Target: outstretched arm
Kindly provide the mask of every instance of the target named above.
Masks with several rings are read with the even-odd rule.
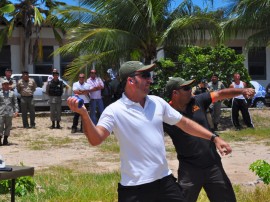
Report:
[[[104,141],[110,134],[108,130],[103,127],[99,126],[95,126],[91,120],[89,116],[88,112],[85,106],[78,108],[78,102],[77,98],[73,97],[69,97],[67,101],[67,103],[69,107],[71,110],[80,114],[83,124],[84,132],[87,138],[89,143],[94,146],[98,145]]]
[[[237,96],[242,94],[245,98],[249,98],[248,99],[253,97],[255,93],[255,90],[252,88],[227,88],[219,91],[211,92],[212,102],[214,102],[225,99],[229,99]]]
[[[208,130],[197,123],[183,116],[181,120],[175,125],[185,132],[191,135],[209,140],[211,140],[213,133]],[[214,138],[214,142],[221,155],[226,155],[232,152],[230,145],[219,137],[215,137],[217,138]]]

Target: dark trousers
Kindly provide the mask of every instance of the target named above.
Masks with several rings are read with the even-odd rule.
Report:
[[[240,99],[234,98],[232,102],[232,119],[233,125],[237,128],[241,127],[240,126],[239,119],[239,112],[240,110],[244,121],[244,122],[247,126],[248,127],[253,127],[253,125],[248,109],[248,104],[246,100],[244,99]]]
[[[80,114],[79,114],[75,112],[74,111],[73,122],[72,128],[77,129],[80,116]],[[87,110],[89,106],[89,103],[84,103],[84,104],[86,108]],[[80,125],[81,129],[83,129],[82,126],[82,120]]]
[[[118,201],[121,202],[173,202],[175,201],[182,202],[186,201],[183,196],[181,188],[177,182],[176,184],[176,178],[175,178],[171,175],[168,176],[150,183],[145,184],[136,186],[122,186],[119,182],[118,187]]]
[[[189,202],[196,202],[199,194],[203,187],[208,197],[211,202],[236,202],[236,198],[233,189],[232,185],[223,168],[222,164],[217,164],[204,169],[196,167],[186,163],[181,162],[179,167],[178,174],[178,179],[179,183],[182,188],[185,199]]]
[[[35,105],[34,101],[33,96],[28,96],[30,97],[25,96],[21,96],[21,109],[22,115],[23,127],[29,127],[28,119],[27,114],[29,110],[30,116],[30,124],[31,126],[35,126]]]

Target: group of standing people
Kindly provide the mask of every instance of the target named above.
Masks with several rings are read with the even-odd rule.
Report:
[[[90,111],[90,117],[93,123],[96,125],[101,114],[106,107],[114,101],[119,98],[118,93],[119,89],[119,81],[117,77],[112,80],[109,74],[105,74],[103,79],[97,76],[97,71],[93,69],[90,71],[90,75],[88,79],[86,77],[83,73],[79,74],[78,81],[74,83],[72,89],[74,94],[75,94],[80,98],[84,100],[85,107]],[[74,114],[72,128],[71,133],[75,133],[78,131],[83,133],[83,127],[81,122],[79,130],[78,128],[80,115],[75,112]]]
[[[21,103],[20,101],[22,115],[23,127],[26,128],[31,128],[29,127],[35,128],[35,112],[34,105],[33,94],[36,88],[36,84],[34,80],[29,78],[28,72],[24,71],[22,73],[22,78],[18,81],[17,86],[15,80],[11,78],[12,73],[11,69],[5,69],[5,75],[0,81],[1,85],[0,96],[0,145],[9,145],[8,138],[10,135],[10,131],[12,127],[12,118],[18,116],[19,109],[17,99],[13,89],[17,88],[17,92],[21,94]],[[30,124],[29,126],[27,115],[28,110],[30,113]],[[4,138],[2,143],[2,135]]]
[[[72,97],[68,99],[69,108],[82,116],[84,132],[90,144],[95,146],[100,144],[113,132],[119,142],[120,147],[121,171],[121,180],[118,186],[118,201],[196,201],[199,193],[202,187],[206,190],[208,196],[211,201],[236,201],[234,192],[231,183],[222,166],[221,160],[216,150],[222,155],[227,155],[232,151],[230,146],[217,135],[211,132],[206,117],[206,110],[212,103],[226,98],[230,98],[241,94],[246,97],[252,97],[254,94],[254,89],[248,88],[236,89],[225,89],[218,91],[203,93],[197,96],[193,96],[192,91],[193,80],[187,81],[181,78],[172,78],[167,82],[166,89],[171,101],[168,103],[158,96],[148,95],[152,81],[150,72],[155,68],[155,64],[145,65],[138,61],[129,61],[121,65],[119,72],[121,83],[124,89],[122,97],[105,108],[97,124],[92,122],[86,107],[78,108],[78,100]],[[178,158],[180,163],[178,173],[178,184],[168,167],[164,142],[164,129],[171,137],[176,148]]]
[[[242,129],[242,127],[239,121],[239,112],[240,110],[242,115],[245,125],[250,128],[254,128],[251,117],[249,113],[248,107],[248,103],[246,99],[243,95],[239,95],[237,96],[232,98],[232,112],[231,114],[232,122],[237,131]],[[219,81],[218,76],[217,74],[213,74],[211,78],[211,80],[208,84],[206,79],[202,79],[198,85],[193,89],[193,94],[196,95],[206,92],[210,92],[219,91],[226,88],[223,83]],[[222,102],[220,101],[216,101],[211,104],[207,110],[207,115],[208,123],[212,131],[218,131],[218,126],[220,122],[221,110],[221,106]],[[247,84],[239,79],[241,78],[239,73],[234,73],[233,77],[233,81],[230,85],[229,88],[246,88]]]

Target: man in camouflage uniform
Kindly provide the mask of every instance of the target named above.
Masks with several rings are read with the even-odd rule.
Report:
[[[3,145],[8,145],[8,139],[12,125],[12,119],[13,115],[15,118],[18,114],[19,108],[18,110],[17,98],[14,93],[14,91],[11,91],[9,88],[9,84],[10,84],[8,80],[2,80],[2,85],[1,83],[2,89],[1,91],[0,89],[0,145],[2,145],[2,136],[4,135]]]
[[[35,81],[31,78],[29,78],[29,74],[27,71],[23,71],[22,74],[22,78],[18,81],[17,88],[18,93],[21,95],[21,109],[23,125],[24,128],[30,128],[35,128],[35,105],[34,101],[33,96],[37,86]],[[27,115],[27,114],[29,110],[30,116],[30,127],[29,126]]]
[[[62,99],[61,97],[63,93],[63,89],[65,86],[62,80],[59,80],[59,73],[57,72],[53,72],[53,79],[50,81],[48,83],[46,87],[46,92],[49,96],[50,110],[50,117],[52,122],[51,129],[58,128],[56,129],[61,129],[60,123],[61,119],[61,107]],[[57,125],[55,125],[55,122],[57,122]]]
[[[218,124],[220,123],[221,109],[221,104],[222,102],[220,100],[215,102],[210,106],[211,110],[212,108],[211,113],[214,126],[214,130],[217,131],[218,129]],[[208,83],[208,85],[210,92],[217,91],[218,91],[225,88],[224,84],[220,81],[218,80],[218,76],[217,74],[213,74],[211,78],[211,82]]]
[[[12,71],[10,68],[7,68],[5,71],[5,75],[2,79],[1,77],[0,84],[5,80],[7,80],[9,83],[9,90],[15,91],[14,90],[16,86],[16,82],[12,77],[11,79]],[[0,90],[2,87],[2,85],[0,85]]]

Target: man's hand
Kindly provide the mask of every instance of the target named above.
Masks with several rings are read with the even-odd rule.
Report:
[[[252,88],[245,88],[243,91],[242,95],[246,98],[249,99],[253,97],[254,97],[255,93],[255,90]]]
[[[214,140],[214,142],[217,148],[222,156],[230,154],[232,151],[232,150],[229,144],[223,140],[219,137],[216,137]]]
[[[86,107],[83,105],[80,109],[78,106],[78,99],[74,96],[70,97],[67,99],[67,104],[71,110],[80,114],[83,114],[84,112],[88,113]]]
[[[15,112],[13,115],[14,118],[18,117],[18,112]]]

